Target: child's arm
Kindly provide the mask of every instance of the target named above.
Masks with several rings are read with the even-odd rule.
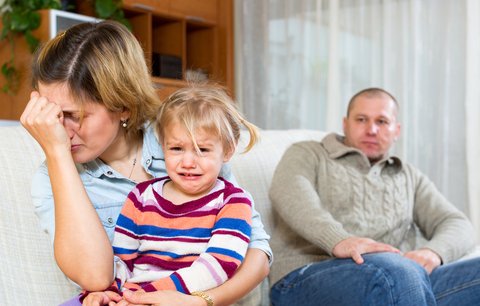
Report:
[[[150,292],[158,290],[176,290],[188,294],[192,292],[206,290],[217,286],[223,283],[234,274],[236,270],[243,260],[248,247],[249,240],[251,229],[251,205],[250,201],[245,193],[236,187],[235,189],[238,193],[230,194],[229,196],[225,195],[228,201],[218,213],[211,237],[206,247],[206,251],[197,258],[190,267],[180,268],[169,276],[150,283],[142,287],[145,291]]]

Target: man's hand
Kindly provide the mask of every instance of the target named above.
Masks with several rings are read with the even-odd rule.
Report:
[[[398,249],[388,244],[377,242],[369,238],[355,237],[350,237],[341,241],[333,248],[332,252],[335,257],[340,258],[351,258],[358,264],[362,264],[364,261],[361,255],[367,253],[386,252],[401,253]]]
[[[427,272],[429,274],[437,267],[441,265],[441,259],[439,255],[430,249],[425,248],[423,249],[415,250],[407,252],[404,255],[405,257],[410,259],[416,262],[424,268]]]

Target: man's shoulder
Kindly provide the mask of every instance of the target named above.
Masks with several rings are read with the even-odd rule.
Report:
[[[294,143],[287,149],[287,153],[285,154],[288,154],[296,156],[315,155],[316,156],[320,155],[324,155],[326,154],[326,150],[322,139],[321,141],[315,140],[304,140]]]
[[[341,142],[339,140],[340,135],[333,133],[329,133],[331,134],[328,134],[323,138],[319,140],[304,140],[293,143],[290,147],[308,148],[307,149],[313,148],[318,149],[320,148],[324,150],[326,146],[331,146]]]

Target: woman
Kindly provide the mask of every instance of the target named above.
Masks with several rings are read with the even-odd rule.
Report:
[[[98,23],[86,23],[75,26],[45,44],[34,56],[32,72],[33,91],[29,102],[20,119],[23,125],[38,142],[45,153],[46,161],[39,169],[33,179],[32,186],[33,201],[42,226],[52,237],[57,264],[67,276],[85,290],[94,291],[105,289],[113,280],[113,256],[111,241],[116,220],[129,191],[139,182],[166,175],[162,149],[149,122],[154,116],[159,103],[148,73],[142,49],[133,35],[121,24],[106,21]],[[221,286],[205,292],[215,301],[215,305],[224,305],[232,303],[249,292],[267,275],[269,270],[267,254],[271,255],[267,235],[263,229],[258,213],[254,212],[251,242],[244,262],[233,278]],[[132,297],[136,303],[167,303],[171,305],[202,305],[203,299],[178,293],[161,291]],[[229,180],[233,179],[228,167],[224,167],[223,174]]]

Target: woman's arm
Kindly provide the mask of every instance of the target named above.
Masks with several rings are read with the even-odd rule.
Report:
[[[215,306],[222,306],[231,305],[248,294],[252,290],[269,274],[269,268],[268,257],[265,252],[259,249],[249,248],[242,264],[233,277],[220,286],[205,292],[213,299]],[[206,302],[201,297],[186,295],[176,291],[170,291],[145,292],[141,291],[135,292],[128,291],[124,293],[124,298],[129,302],[136,305],[150,304],[156,306],[205,306]]]
[[[74,164],[69,155],[53,154],[47,157],[47,164],[54,197],[55,209],[55,220],[54,253],[58,265],[65,275],[86,290],[93,291],[103,290],[110,285],[113,280],[113,252],[110,242],[94,208],[90,202]]]
[[[58,265],[65,275],[85,289],[92,291],[102,290],[109,286],[113,280],[113,252],[107,235],[88,197],[78,173],[70,151],[70,140],[63,125],[63,114],[61,108],[34,92],[21,118],[22,124],[41,146],[45,154],[55,206],[54,254]]]

